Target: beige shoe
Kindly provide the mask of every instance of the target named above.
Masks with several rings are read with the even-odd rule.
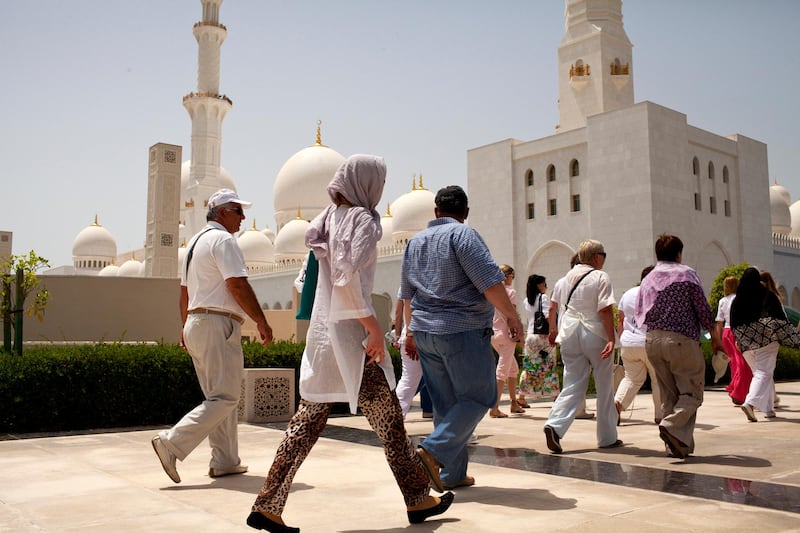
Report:
[[[416,452],[429,476],[433,487],[437,491],[441,493],[445,491],[439,475],[440,465],[436,459],[426,450],[422,446],[418,447]]]
[[[151,441],[154,450],[158,457],[165,472],[174,483],[180,483],[181,479],[176,468],[176,457],[166,446],[161,440],[159,436],[155,436]]]
[[[240,464],[231,468],[224,469],[222,468],[210,468],[208,474],[210,478],[216,478],[231,475],[242,474],[248,472],[248,466]]]
[[[461,481],[454,484],[444,484],[444,488],[447,490],[451,490],[462,487],[467,487],[475,485],[475,478],[471,476],[467,475]]]

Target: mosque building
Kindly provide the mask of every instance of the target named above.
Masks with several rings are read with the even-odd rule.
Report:
[[[559,124],[552,136],[529,141],[508,139],[468,150],[467,188],[470,199],[469,223],[482,234],[498,263],[509,263],[517,269],[516,290],[524,294],[526,276],[537,272],[554,281],[567,270],[569,260],[582,240],[593,238],[603,242],[609,255],[606,267],[619,294],[638,281],[640,269],[654,261],[653,244],[659,233],[674,233],[685,242],[684,262],[697,268],[707,290],[720,268],[745,261],[773,273],[789,306],[800,307],[800,201],[792,203],[788,191],[776,183],[769,187],[766,144],[739,134],[721,136],[688,124],[686,115],[651,102],[635,102],[632,46],[622,24],[622,0],[566,0],[566,31],[558,48]],[[166,243],[178,259],[168,277],[177,277],[186,242],[205,224],[206,199],[219,188],[237,189],[233,178],[220,164],[222,121],[234,103],[219,91],[220,49],[228,30],[219,21],[220,0],[202,0],[203,18],[192,29],[199,45],[198,88],[182,99],[192,121],[191,159],[180,164],[178,205],[166,195],[148,194],[170,204],[147,210],[166,213],[167,227],[155,236],[149,219],[144,243]],[[292,306],[293,281],[307,253],[303,238],[309,221],[329,204],[326,186],[345,157],[324,144],[318,122],[315,143],[290,156],[276,176],[273,191],[275,230],[253,226],[237,235],[256,294],[265,309],[286,309]],[[434,193],[424,186],[422,176],[412,177],[411,191],[386,204],[374,292],[395,299],[405,244],[433,218]],[[119,276],[155,276],[148,272],[148,247],[119,254],[112,234],[95,221],[79,233],[72,244],[73,266],[52,269],[44,274]],[[165,232],[178,238],[164,239]]]

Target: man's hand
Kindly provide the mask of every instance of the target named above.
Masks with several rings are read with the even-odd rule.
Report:
[[[265,321],[263,322],[258,322],[257,326],[262,343],[262,345],[266,345],[270,344],[273,340],[273,334],[271,326]]]
[[[419,355],[417,349],[414,338],[413,336],[406,336],[405,347],[406,354],[410,359],[415,361],[419,359]]]

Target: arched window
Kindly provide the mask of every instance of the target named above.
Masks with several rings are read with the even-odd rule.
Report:
[[[549,182],[553,182],[556,181],[556,171],[555,166],[551,164],[547,168],[547,177]]]
[[[525,173],[525,178],[527,187],[528,186],[533,186],[534,182],[534,177],[533,172],[531,169],[527,169]]]
[[[727,184],[729,181],[729,173],[728,168],[727,166],[723,166],[723,167],[722,177],[723,183]]]
[[[579,175],[579,163],[577,159],[573,159],[570,164],[570,177],[574,177]]]
[[[708,178],[710,179],[714,179],[715,175],[714,167],[713,162],[709,161],[708,168]]]
[[[699,161],[697,157],[694,157],[692,165],[692,171],[693,175],[698,176],[699,174]]]

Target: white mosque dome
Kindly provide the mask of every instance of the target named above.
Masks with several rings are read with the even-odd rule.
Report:
[[[790,207],[791,227],[791,234],[796,237],[800,237],[800,200],[793,202]]]
[[[278,233],[275,241],[274,256],[276,262],[282,262],[294,260],[298,260],[302,261],[306,257],[308,250],[305,245],[305,235],[310,223],[302,218],[297,217],[283,226]]]
[[[776,183],[770,187],[769,191],[770,199],[770,208],[772,232],[782,234],[789,234],[792,229],[792,219],[789,205],[790,195],[786,189]]]
[[[117,250],[116,243],[111,233],[97,222],[96,216],[94,223],[80,231],[73,242],[72,251],[73,259],[84,258],[106,258],[110,261],[116,256]]]
[[[266,227],[260,231],[270,240],[270,242],[274,244],[276,237],[276,236],[272,229],[267,225]]]
[[[183,197],[189,185],[191,166],[191,160],[187,160],[182,163],[181,168],[181,184],[182,202],[189,199]],[[219,188],[228,188],[236,191],[234,180],[228,171],[224,167],[220,167],[220,184]]]
[[[409,192],[400,196],[392,203],[393,227],[393,238],[394,242],[406,241],[427,226],[428,222],[434,218],[435,198],[434,193],[420,185]]]
[[[110,264],[103,268],[98,274],[98,276],[107,277],[115,277],[118,275],[119,267],[116,265]]]
[[[393,222],[394,220],[390,210],[390,206],[387,204],[387,211],[385,215],[381,217],[382,237],[378,244],[380,246],[385,246],[393,244]]]
[[[289,158],[280,170],[274,182],[273,195],[275,218],[279,235],[285,225],[295,218],[299,207],[309,220],[318,214],[332,202],[327,192],[327,186],[345,159],[341,154],[319,143],[301,150]]]
[[[136,259],[129,259],[122,264],[117,272],[117,277],[143,277],[144,269],[144,264]]]
[[[254,221],[253,227],[240,235],[237,239],[238,244],[243,254],[248,269],[259,270],[274,262],[274,257],[275,253],[273,244],[265,234],[257,229]]]
[[[781,185],[776,181],[770,188],[779,194],[784,200],[787,205],[791,204],[791,195],[788,189],[787,189]]]

